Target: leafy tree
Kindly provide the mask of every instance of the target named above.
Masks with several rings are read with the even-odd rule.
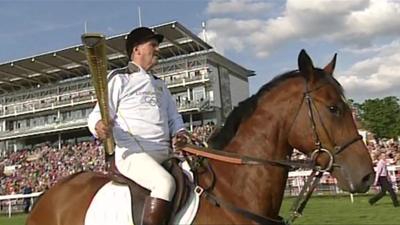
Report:
[[[378,138],[397,138],[400,134],[400,110],[399,99],[393,96],[389,96],[382,99],[369,99],[360,105],[360,112],[363,125],[370,131],[374,133]]]

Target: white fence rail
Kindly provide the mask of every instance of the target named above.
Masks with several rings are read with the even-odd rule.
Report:
[[[32,200],[37,198],[43,193],[41,192],[36,192],[38,193],[26,194],[20,194],[10,195],[0,196],[0,213],[2,213],[6,212],[8,215],[8,217],[11,217],[12,213],[15,212],[21,212],[21,205],[23,208],[23,200],[27,198],[30,198],[31,204],[30,203],[31,207],[34,200]]]
[[[286,182],[285,196],[296,196],[298,195],[306,180],[311,171],[295,171],[289,173],[287,184]],[[336,179],[332,177],[329,173],[325,173],[315,191],[317,195],[331,195],[344,194],[344,192],[338,188]],[[400,190],[400,165],[392,166],[388,166],[388,170],[393,186],[393,187],[396,192]],[[370,191],[376,190],[376,187],[371,187]]]
[[[8,214],[9,217],[12,217],[12,213],[21,212],[23,211],[23,200],[26,198],[30,198],[32,203],[43,193],[38,191],[37,193],[27,194],[20,194],[0,196],[0,213],[4,214]],[[297,196],[302,188],[307,177],[312,171],[293,171],[295,172],[290,172],[286,186],[285,192],[285,196]],[[330,174],[326,173],[321,179],[320,185],[319,183],[314,194],[319,195],[330,195],[343,194],[344,192],[340,190],[337,186],[336,180]],[[388,169],[395,190],[400,192],[400,165],[396,166],[389,166]],[[349,197],[352,199],[352,196]]]

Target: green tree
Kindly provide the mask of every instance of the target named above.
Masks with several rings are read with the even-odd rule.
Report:
[[[379,138],[397,138],[400,134],[400,110],[399,99],[393,96],[389,96],[382,99],[369,99],[360,105],[360,114],[364,127],[375,134]]]

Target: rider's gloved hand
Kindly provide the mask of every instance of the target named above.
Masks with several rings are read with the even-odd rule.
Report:
[[[189,137],[191,136],[189,132],[185,130],[179,130],[172,139],[172,147],[174,151],[176,151],[183,147],[185,145],[190,142],[191,138]]]
[[[111,121],[109,122],[109,126],[106,126],[104,122],[101,120],[100,120],[96,123],[95,128],[95,130],[99,139],[101,140],[105,140],[107,138],[112,136],[112,131],[113,121]]]

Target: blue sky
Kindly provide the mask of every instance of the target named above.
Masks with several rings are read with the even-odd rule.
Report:
[[[80,43],[80,36],[84,31],[85,20],[88,25],[88,31],[104,33],[109,36],[128,32],[139,24],[137,7],[141,8],[143,25],[150,26],[177,20],[196,34],[201,33],[201,21],[207,21],[207,39],[218,51],[241,65],[256,71],[257,76],[250,79],[250,93],[256,92],[260,86],[279,74],[297,67],[297,55],[302,48],[306,49],[313,59],[316,66],[322,67],[330,60],[334,53],[338,53],[337,67],[335,76],[343,85],[349,98],[361,101],[367,98],[379,98],[391,95],[400,97],[400,19],[400,1],[390,0],[218,0],[149,0],[145,1],[111,0],[71,0],[67,1],[55,0],[0,0],[0,62],[5,62],[63,48]]]

